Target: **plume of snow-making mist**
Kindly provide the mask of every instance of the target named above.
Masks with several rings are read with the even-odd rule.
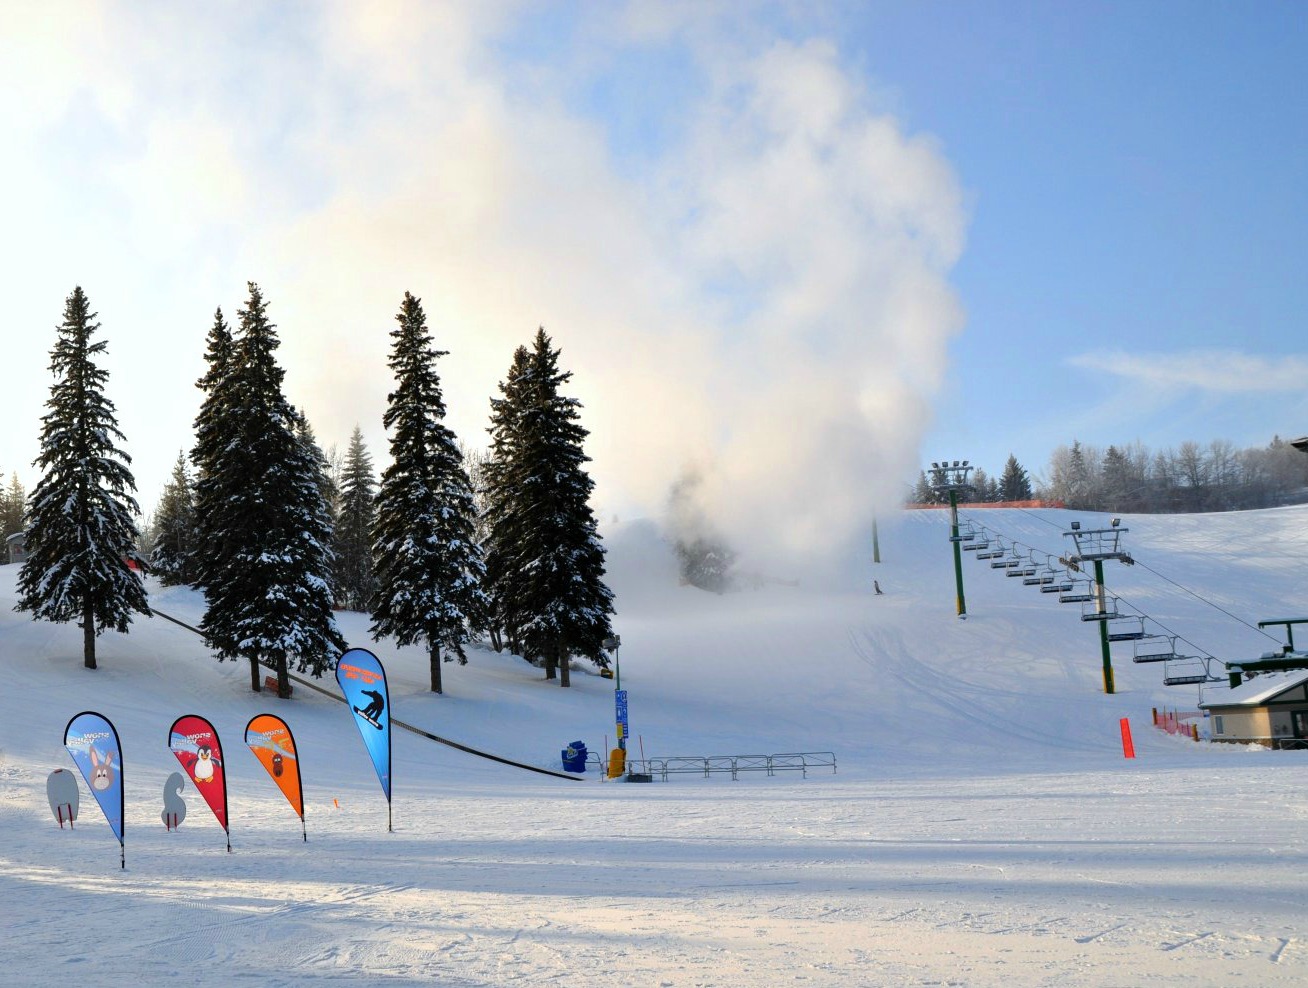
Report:
[[[122,256],[102,231],[115,230],[142,273],[133,280],[116,261],[102,277],[124,289],[97,302],[115,326],[139,328],[151,345],[141,350],[115,331],[127,365],[117,391],[141,471],[156,447],[160,484],[188,435],[213,305],[235,314],[248,278],[263,286],[281,334],[287,396],[306,411],[324,447],[343,444],[357,422],[380,466],[387,452],[380,420],[392,382],[386,363],[392,319],[406,289],[423,298],[439,348],[450,426],[470,445],[484,445],[490,398],[519,346],[543,323],[575,376],[567,390],[582,400],[600,517],[664,516],[670,486],[689,469],[698,473],[697,508],[752,566],[787,568],[865,534],[874,505],[895,505],[912,474],[962,312],[947,280],[964,242],[965,214],[958,182],[938,146],[906,131],[827,41],[733,36],[731,24],[692,15],[652,40],[635,31],[620,44],[686,44],[703,82],[679,110],[676,137],[638,169],[618,159],[605,121],[569,106],[567,72],[537,74],[526,87],[495,42],[513,12],[413,5],[402,13],[328,4],[305,19],[275,19],[257,30],[250,14],[234,8],[207,10],[204,32],[180,17],[153,18],[146,33],[128,7],[95,23],[120,57],[97,69],[94,103],[114,133],[94,213],[85,258]],[[137,282],[159,283],[198,265],[204,298],[129,307]],[[186,65],[240,63],[241,86],[226,75],[195,77]],[[68,107],[87,89],[70,83],[53,90]],[[206,154],[181,153],[202,133]]]

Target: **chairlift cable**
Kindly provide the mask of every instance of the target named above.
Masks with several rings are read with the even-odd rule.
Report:
[[[1146,564],[1136,560],[1136,564],[1147,570],[1159,578],[1201,601],[1218,610],[1240,623],[1274,641],[1279,645],[1283,644],[1278,638],[1255,626],[1217,604],[1164,575]]]
[[[1148,621],[1162,629],[1167,634],[1188,645],[1210,659],[1217,659],[1214,655],[1207,650],[1192,641],[1173,631],[1161,622],[1152,617],[1130,601],[1115,591],[1105,582],[1104,587],[1105,594],[1111,594],[1119,603],[1123,603],[1138,615]],[[997,538],[1002,539],[1006,538],[1014,547],[1019,546],[1032,550],[1042,552],[1054,559],[1062,558],[1061,556],[1049,553],[1044,550],[1028,545],[1010,537],[1004,536],[994,529]],[[1150,567],[1135,560],[1136,565],[1139,565],[1170,583],[1175,583],[1159,574]],[[1175,585],[1199,598],[1201,600],[1205,599],[1185,588],[1179,584]],[[1237,616],[1223,611],[1233,618],[1243,624],[1249,625]],[[1260,629],[1256,629],[1266,636],[1275,640],[1274,636],[1268,634]],[[1053,527],[1058,528],[1060,527],[1051,522],[1046,522]],[[1212,603],[1212,606],[1216,607],[1220,610],[1224,610],[1217,605]],[[1017,510],[1025,511],[1028,509],[1018,509]],[[1204,602],[1211,603],[1205,600]]]

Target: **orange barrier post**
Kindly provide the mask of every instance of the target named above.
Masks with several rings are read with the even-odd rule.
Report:
[[[1123,748],[1124,758],[1131,759],[1135,759],[1135,755],[1128,718],[1121,718],[1120,724]]]

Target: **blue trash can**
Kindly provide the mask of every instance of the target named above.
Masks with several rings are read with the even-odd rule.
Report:
[[[586,769],[586,763],[588,752],[584,743],[580,741],[574,741],[566,748],[562,750],[561,754],[564,770],[569,772],[584,773]]]

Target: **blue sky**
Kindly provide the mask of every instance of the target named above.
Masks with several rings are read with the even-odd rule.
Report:
[[[997,470],[1010,450],[1035,471],[1043,469],[1052,446],[1076,438],[1097,444],[1141,442],[1153,448],[1222,437],[1244,446],[1308,432],[1303,314],[1308,308],[1305,262],[1308,189],[1302,173],[1308,146],[1308,16],[1299,4],[1122,3],[1114,4],[913,4],[868,18],[842,43],[849,56],[894,89],[907,122],[937,135],[969,198],[968,244],[951,278],[967,311],[967,329],[951,344],[951,383],[927,445],[938,455],[967,455]]]
[[[383,463],[387,332],[405,290],[422,296],[441,347],[451,426],[471,445],[483,444],[489,398],[518,346],[542,323],[554,336],[584,404],[602,514],[661,514],[672,482],[694,473],[707,514],[741,533],[769,530],[791,549],[848,538],[932,459],[966,457],[996,472],[1011,451],[1037,475],[1060,442],[1174,444],[1223,438],[1244,446],[1308,432],[1303,335],[1308,107],[1308,20],[1299,4],[431,4],[424,3],[175,6],[162,4],[15,6],[0,37],[0,126],[12,151],[0,164],[8,223],[0,247],[6,283],[6,388],[0,394],[0,468],[30,485],[52,328],[74,283],[86,288],[110,342],[111,384],[147,508],[191,434],[206,332],[216,305],[233,317],[249,280],[259,281],[281,329],[289,398],[306,409],[324,445],[344,445],[355,422]]]

